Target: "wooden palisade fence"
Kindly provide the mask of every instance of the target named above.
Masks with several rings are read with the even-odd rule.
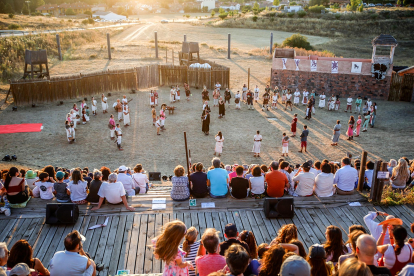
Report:
[[[388,100],[393,101],[405,101],[410,102],[414,101],[413,97],[414,91],[414,74],[408,74],[400,75],[397,73],[393,72],[390,87],[389,97]]]

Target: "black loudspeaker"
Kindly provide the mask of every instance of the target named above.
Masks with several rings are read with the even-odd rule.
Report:
[[[266,218],[293,218],[294,214],[294,208],[293,197],[288,197],[286,198],[265,198],[264,205],[264,211]]]
[[[149,172],[149,180],[152,181],[161,181],[161,172]]]
[[[73,203],[48,203],[46,206],[46,224],[74,224],[78,220],[79,214],[79,209],[77,205]]]

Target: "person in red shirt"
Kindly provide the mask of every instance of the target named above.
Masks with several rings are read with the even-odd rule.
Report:
[[[265,179],[267,183],[267,195],[270,197],[281,197],[284,195],[284,191],[289,189],[289,183],[287,178],[285,174],[281,172],[278,171],[279,165],[278,161],[273,161],[270,166],[271,172],[270,172],[266,174]]]
[[[207,228],[202,236],[200,247],[197,255],[203,255],[196,257],[195,261],[197,269],[199,276],[206,276],[211,273],[216,272],[223,269],[226,265],[226,259],[218,253],[219,251],[219,239],[218,232],[213,228]],[[206,256],[206,252],[208,253]]]

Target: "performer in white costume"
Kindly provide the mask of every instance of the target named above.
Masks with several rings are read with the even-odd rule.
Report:
[[[319,97],[319,108],[324,108],[325,106],[325,102],[326,96],[324,92],[322,92],[322,93]]]
[[[302,105],[307,105],[307,103],[309,99],[309,92],[305,90],[304,89],[303,93]]]
[[[130,113],[129,109],[128,104],[124,104],[123,107],[123,116],[124,126],[129,126],[130,124]]]
[[[258,87],[258,86],[257,84],[254,90],[254,100],[256,103],[259,99],[259,91],[260,91]]]
[[[294,105],[297,106],[300,102],[300,97],[301,93],[300,93],[299,89],[295,89],[297,90],[294,92]]]
[[[103,96],[105,95],[103,93],[101,96],[102,107],[103,111],[104,114],[108,112],[107,110],[108,108],[107,97]]]
[[[254,137],[254,141],[253,150],[252,150],[254,153],[254,157],[260,157],[260,152],[262,137],[262,135],[260,135],[260,131],[257,131],[257,133]]]
[[[224,138],[221,131],[219,131],[217,135],[215,137],[216,142],[214,155],[218,154],[218,156],[221,156],[222,151],[223,147]]]
[[[94,97],[92,97],[91,102],[92,110],[92,114],[95,115],[96,115],[97,107],[97,102]]]

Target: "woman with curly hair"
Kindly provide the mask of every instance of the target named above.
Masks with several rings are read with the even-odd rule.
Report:
[[[276,237],[275,241],[279,243],[289,243],[293,240],[299,239],[298,238],[298,232],[297,227],[293,224],[289,224],[282,226],[278,232],[278,236]]]
[[[49,174],[49,178],[50,177],[48,181],[53,183],[57,181],[56,180],[55,174],[56,176],[55,168],[51,165],[47,165],[49,166],[45,166],[41,171],[41,172],[45,172]]]
[[[391,184],[393,189],[404,189],[406,186],[406,182],[408,181],[410,174],[409,176],[409,171],[407,162],[405,159],[401,158],[400,160],[399,158],[398,164],[397,166],[393,168],[391,179]]]
[[[9,253],[9,256],[7,262],[7,267],[11,269],[19,263],[23,263],[28,264],[29,268],[33,269],[40,274],[44,276],[49,276],[50,274],[49,272],[38,258],[33,258],[33,250],[29,243],[25,240],[19,240],[14,244]]]
[[[102,166],[100,170],[102,174],[102,181],[108,181],[108,177],[111,173],[111,170],[108,168],[104,166]]]
[[[250,258],[250,262],[244,273],[244,275],[258,275],[261,263],[257,260],[258,256],[258,253],[256,240],[254,235],[252,231],[244,230],[239,234],[238,239],[239,240],[244,242],[247,243],[249,249],[248,252]]]
[[[277,244],[271,246],[268,251],[265,252],[263,257],[262,264],[261,268],[260,269],[259,276],[272,276],[279,275],[281,266],[283,262],[283,257],[285,254],[285,249],[281,246]]]
[[[331,225],[327,227],[325,234],[326,238],[326,242],[323,246],[326,252],[327,260],[328,262],[331,261],[336,265],[340,256],[347,253],[348,252],[342,241],[342,233],[340,229],[336,226]]]
[[[186,176],[184,167],[180,165],[178,165],[174,170],[175,177],[174,175],[171,180],[172,184],[171,197],[174,201],[183,201],[187,200],[190,196],[190,192],[189,185],[188,177]]]

